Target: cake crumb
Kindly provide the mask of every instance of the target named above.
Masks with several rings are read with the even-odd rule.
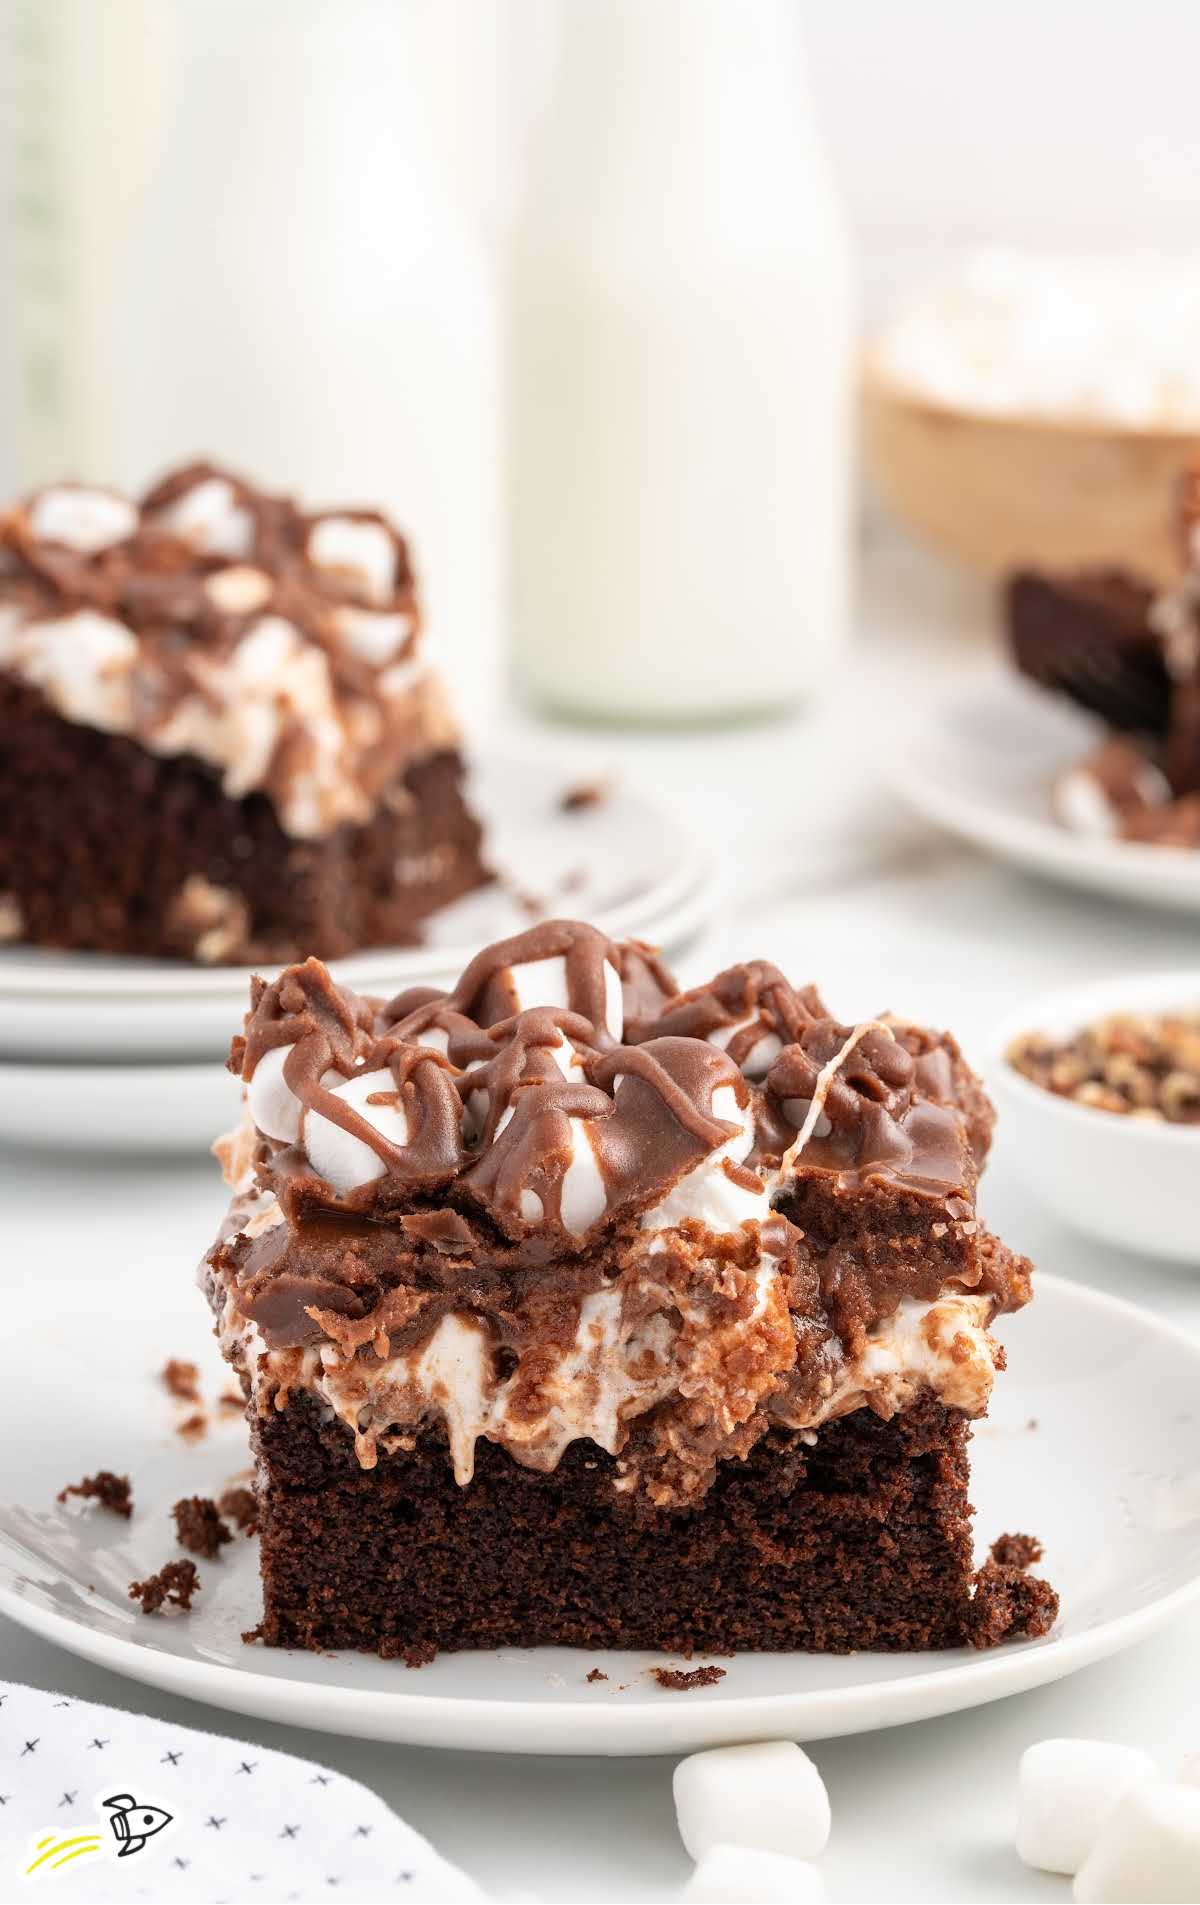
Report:
[[[407,1669],[415,1670],[430,1664],[436,1657],[438,1650],[436,1643],[428,1641],[414,1643],[404,1648],[401,1655]]]
[[[968,1604],[964,1637],[973,1648],[983,1650],[1009,1640],[1042,1637],[1052,1629],[1059,1612],[1059,1597],[1048,1582],[1025,1571],[1024,1567],[1005,1565],[989,1558],[976,1573],[972,1599]]]
[[[215,1503],[209,1498],[194,1496],[176,1501],[171,1511],[175,1521],[178,1541],[188,1551],[207,1559],[215,1559],[221,1546],[232,1541],[232,1534],[221,1518]]]
[[[217,1506],[220,1514],[232,1522],[237,1529],[249,1537],[257,1533],[258,1519],[258,1510],[256,1498],[250,1489],[238,1486],[227,1489],[218,1499]]]
[[[207,1418],[202,1411],[196,1411],[177,1423],[176,1431],[184,1440],[197,1441],[206,1434],[208,1425]]]
[[[245,1399],[239,1391],[225,1390],[218,1398],[218,1407],[222,1412],[243,1414],[245,1409]]]
[[[608,783],[602,780],[580,783],[566,789],[560,798],[560,809],[565,813],[583,811],[601,805],[609,798],[610,790]]]
[[[660,1687],[666,1690],[684,1691],[714,1685],[726,1676],[726,1670],[712,1664],[685,1671],[656,1667],[650,1670]]]
[[[992,1543],[990,1551],[991,1558],[998,1566],[1025,1569],[1042,1559],[1043,1547],[1040,1541],[1033,1536],[1017,1533],[1004,1533]]]
[[[160,1381],[171,1396],[183,1401],[198,1402],[200,1398],[198,1366],[193,1362],[172,1358],[167,1361],[160,1373]]]
[[[185,1611],[190,1609],[193,1596],[201,1584],[194,1562],[173,1560],[143,1581],[132,1582],[129,1587],[129,1598],[140,1601],[144,1614],[157,1613],[167,1602]]]
[[[608,1675],[598,1668],[592,1668],[586,1676],[587,1683],[603,1682],[608,1680]]]
[[[125,1519],[130,1519],[132,1514],[132,1495],[130,1478],[102,1469],[93,1476],[86,1476],[80,1482],[65,1486],[56,1497],[58,1503],[65,1503],[69,1496],[97,1500],[102,1508]]]

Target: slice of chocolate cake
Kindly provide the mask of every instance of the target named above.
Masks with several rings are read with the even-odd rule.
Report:
[[[975,1215],[975,1182],[991,1136],[992,1110],[952,1039],[888,1018],[846,1026],[769,964],[748,964],[684,994],[645,946],[613,944],[586,925],[553,921],[479,954],[452,992],[414,991],[383,1004],[339,989],[316,959],[256,986],[230,1063],[245,1082],[245,1122],[218,1147],[234,1194],[228,1218],[201,1271],[224,1352],[243,1382],[256,1457],[266,1643],[355,1648],[422,1661],[440,1649],[543,1644],[725,1650],[929,1649],[1047,1630],[1057,1605],[1047,1584],[1008,1568],[1002,1607],[972,1557],[967,1441],[1003,1361],[988,1324],[1028,1300],[1031,1268],[988,1234]]]
[[[0,517],[0,798],[7,818],[0,841],[0,937],[47,945],[230,963],[277,960],[412,940],[427,915],[484,881],[479,828],[463,801],[459,735],[439,679],[422,655],[416,590],[405,542],[378,512],[348,508],[311,513],[211,467],[196,465],[167,478],[137,504],[105,491],[67,484],[44,490]]]

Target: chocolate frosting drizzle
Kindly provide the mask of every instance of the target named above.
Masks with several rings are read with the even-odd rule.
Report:
[[[360,998],[338,986],[317,959],[288,969],[270,985],[256,980],[244,1036],[235,1041],[230,1066],[246,1080],[253,1112],[257,1068],[283,1046],[282,1083],[293,1100],[298,1134],[287,1142],[260,1133],[259,1178],[278,1191],[289,1212],[325,1207],[384,1217],[419,1196],[467,1218],[485,1219],[533,1260],[589,1247],[602,1227],[647,1215],[694,1168],[720,1151],[718,1170],[769,1198],[802,1173],[829,1172],[848,1182],[882,1175],[914,1190],[970,1197],[989,1131],[982,1092],[950,1039],[883,1020],[852,1028],[833,1020],[813,988],[793,988],[776,967],[761,962],[730,968],[707,985],[667,997],[652,1017],[645,1004],[669,976],[642,947],[617,947],[590,925],[551,920],[481,951],[451,991],[410,990],[385,1003]],[[333,1185],[311,1162],[314,1118],[368,1148],[372,1172]],[[364,1074],[387,1076],[363,1103],[351,1102],[344,1089]],[[621,979],[643,1014],[626,1037]],[[382,1108],[402,1112],[405,1136],[371,1115]],[[740,1164],[730,1154],[744,1137]]]

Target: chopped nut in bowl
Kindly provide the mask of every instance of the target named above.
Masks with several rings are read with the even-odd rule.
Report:
[[[1113,1246],[1200,1266],[1200,971],[1134,976],[1080,985],[1025,1004],[995,1031],[990,1072],[1010,1150],[1044,1203],[1069,1225]]]
[[[1147,1120],[1177,1124],[1200,1124],[1200,1012],[1114,1012],[1062,1039],[1039,1032],[1021,1033],[1005,1053],[1009,1063],[1032,1082],[1078,1105]]]

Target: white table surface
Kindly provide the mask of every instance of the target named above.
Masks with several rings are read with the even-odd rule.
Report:
[[[686,977],[706,975],[733,958],[762,955],[819,984],[842,1013],[891,1007],[952,1025],[968,1048],[1021,997],[1076,976],[1200,964],[1200,921],[1114,909],[1108,902],[1039,885],[953,846],[897,810],[881,777],[886,753],[923,697],[941,693],[984,641],[989,609],[983,592],[890,543],[869,561],[858,648],[816,706],[787,723],[702,734],[580,735],[580,749],[655,784],[709,834],[723,864],[721,905],[710,929],[679,963]],[[1106,1736],[1142,1743],[1166,1763],[1200,1747],[1200,1611],[1123,1655],[1046,1688],[938,1721],[812,1747],[830,1789],[835,1829],[823,1869],[831,1900],[1050,1900],[1068,1897],[1068,1884],[1022,1868],[1011,1846],[1016,1759],[1028,1743],[1051,1734]],[[674,1830],[670,1760],[526,1759],[402,1749],[254,1722],[129,1683],[0,1621],[0,1675],[246,1737],[319,1759],[366,1783],[495,1893],[553,1900],[655,1900],[675,1898],[690,1869]],[[182,1329],[193,1299],[183,1294],[224,1202],[212,1163],[150,1164],[0,1153],[0,1207],[7,1272],[54,1284],[57,1267],[89,1257],[98,1268],[135,1236],[154,1241],[145,1274],[180,1280]],[[1007,1163],[1002,1131],[982,1203],[997,1230],[1047,1268],[1123,1294],[1200,1333],[1200,1277],[1106,1251],[1065,1233],[1027,1198]],[[208,1326],[194,1298],[196,1339]],[[163,1355],[189,1353],[173,1340]]]

